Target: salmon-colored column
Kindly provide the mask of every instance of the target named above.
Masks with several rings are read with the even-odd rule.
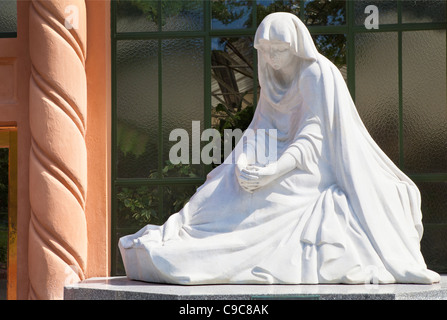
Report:
[[[87,107],[87,92],[85,66],[86,54],[86,7],[84,1],[68,0],[33,0],[30,7],[29,18],[29,29],[31,69],[29,110],[31,135],[30,166],[30,192],[31,214],[29,229],[29,278],[30,284],[29,299],[63,299],[63,285],[85,279],[87,253],[87,232],[85,212],[87,181],[87,158],[85,138]]]

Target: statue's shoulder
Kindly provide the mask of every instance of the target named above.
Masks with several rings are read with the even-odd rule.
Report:
[[[302,72],[300,76],[300,85],[304,86],[313,85],[319,82],[321,77],[321,70],[318,64],[319,63],[312,63],[312,64],[305,68]]]

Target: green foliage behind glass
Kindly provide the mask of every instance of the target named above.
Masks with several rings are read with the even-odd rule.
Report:
[[[117,0],[117,10],[118,15],[127,16],[131,16],[140,17],[141,15],[145,16],[147,20],[152,21],[158,24],[160,17],[161,16],[161,25],[164,25],[167,16],[174,16],[184,10],[187,10],[191,8],[195,8],[197,6],[197,2],[203,2],[200,0],[175,0],[161,1],[161,15],[159,11],[159,1],[149,0]]]
[[[138,226],[142,226],[150,222],[156,224],[158,219],[158,188],[151,188],[147,186],[139,186],[137,187],[121,187],[117,193],[119,220],[122,221],[121,227],[133,220]]]
[[[168,186],[163,187],[144,185],[139,186],[119,187],[117,194],[119,219],[121,227],[128,226],[136,226],[140,227],[149,223],[159,225],[163,224],[170,215],[179,211],[189,200],[195,191],[197,186],[191,185]],[[163,177],[170,174],[178,177],[196,178],[198,177],[191,165],[173,164],[168,161],[162,170]],[[156,169],[150,173],[149,178],[156,179],[159,173]],[[160,189],[163,193],[163,212],[160,212]]]

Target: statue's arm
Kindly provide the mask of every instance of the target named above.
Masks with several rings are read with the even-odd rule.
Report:
[[[321,124],[318,118],[314,117],[306,120],[306,124],[297,136],[296,140],[291,144],[285,152],[289,154],[295,158],[296,162],[296,167],[302,170],[311,171],[311,167],[317,164],[321,154],[323,142],[323,137],[321,128]]]
[[[322,138],[320,121],[315,116],[306,120],[304,127],[300,130],[295,141],[290,145],[277,161],[271,163],[265,166],[258,166],[245,163],[238,170],[238,180],[245,191],[252,192],[255,190],[271,183],[278,178],[286,174],[295,169],[310,171],[312,167],[316,165],[321,154],[322,142]]]
[[[243,189],[249,192],[252,192],[264,186],[269,184],[281,176],[289,172],[297,167],[297,164],[294,156],[289,153],[284,153],[278,160],[269,164],[265,166],[248,165],[240,171],[238,178],[239,183]]]

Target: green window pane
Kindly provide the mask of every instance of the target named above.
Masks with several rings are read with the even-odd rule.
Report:
[[[17,1],[13,0],[9,0],[5,1],[0,1],[0,33],[9,32],[16,32],[17,30]]]
[[[163,16],[162,21],[162,31],[185,31],[202,30],[204,26],[203,8],[204,4],[203,1],[197,0],[171,0],[162,2],[162,12]]]
[[[159,211],[159,188],[156,186],[151,186],[142,185],[138,186],[118,186],[116,189],[116,200],[117,204],[116,211],[116,225],[117,229],[122,229],[124,228],[129,229],[131,228],[136,230],[144,226],[149,223],[154,224],[158,224],[163,221]]]
[[[446,0],[412,0],[410,1],[402,1],[402,23],[411,23],[434,22],[446,22]]]
[[[257,26],[261,23],[263,18],[269,14],[275,12],[289,12],[294,14],[300,18],[300,11],[301,1],[297,0],[257,0]]]
[[[211,23],[212,29],[241,29],[250,28],[252,25],[252,8],[253,6],[252,1],[236,0],[212,0],[211,4],[212,14],[211,19]]]
[[[304,22],[308,25],[342,25],[346,23],[346,0],[308,0],[304,2]]]
[[[421,249],[425,259],[429,267],[430,268],[439,272],[447,272],[447,255],[444,253],[447,252],[447,182],[418,182],[417,184],[421,193],[422,203],[422,208],[424,228],[424,232],[421,244]]]
[[[398,148],[399,142],[398,134],[399,126],[399,98],[398,75],[398,34],[394,32],[392,33],[360,33],[355,36],[355,92],[356,106],[361,117],[365,125],[373,138],[387,155],[397,164],[399,160],[399,152]]]
[[[423,223],[443,223],[447,224],[447,182],[418,182],[417,184],[421,194],[422,201]]]
[[[169,136],[174,129],[184,129],[188,133],[189,141],[189,164],[193,162],[192,145],[193,141],[197,143],[197,135],[192,135],[193,121],[200,121],[200,134],[203,129],[204,113],[204,41],[200,38],[194,38],[190,39],[170,39],[162,40],[162,110],[163,154],[164,176],[172,177],[175,176],[192,176],[202,175],[202,165],[195,163],[191,165],[189,174],[183,172],[177,168],[170,168],[168,163],[169,159],[169,152],[171,147],[180,141],[169,141]],[[200,154],[196,160],[200,161]]]
[[[117,42],[116,65],[116,103],[117,107],[116,124],[116,162],[118,178],[147,178],[151,176],[152,172],[158,168],[158,66],[157,62],[158,42],[154,40],[123,40]]]
[[[447,272],[447,224],[429,224],[424,226],[424,234],[421,243],[421,251],[423,255],[429,269],[442,273]]]
[[[144,0],[117,0],[116,5],[116,32],[149,32],[158,30],[158,1]]]
[[[354,5],[355,15],[355,25],[364,25],[366,18],[371,15],[370,11],[365,12],[365,8],[370,5],[373,5],[377,7],[379,16],[379,26],[385,24],[395,24],[398,22],[397,9],[397,0],[356,0]]]
[[[447,151],[446,147],[447,135],[446,76],[446,30],[429,30],[426,31],[403,32],[402,41],[403,108],[404,142],[404,166],[410,173],[432,173],[447,172]]]

